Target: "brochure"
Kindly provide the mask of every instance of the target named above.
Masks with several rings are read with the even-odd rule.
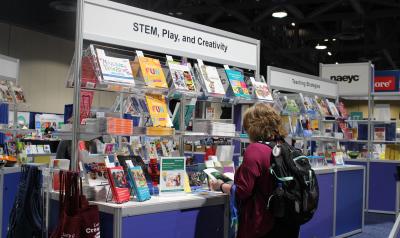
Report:
[[[160,195],[179,193],[184,192],[184,182],[186,171],[186,157],[161,157],[160,168]]]

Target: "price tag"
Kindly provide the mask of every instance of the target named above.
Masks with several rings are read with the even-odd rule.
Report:
[[[224,65],[224,69],[227,70],[229,70],[230,69],[228,65]]]
[[[138,57],[144,57],[144,55],[142,51],[138,50],[136,50],[136,53]]]
[[[106,155],[104,159],[106,167],[109,168],[116,166],[114,164],[110,162],[110,160],[109,159]]]
[[[198,64],[199,66],[203,66],[204,64],[204,63],[201,59],[197,59]]]
[[[167,61],[171,61],[172,62],[173,61],[173,57],[169,55],[166,55]]]

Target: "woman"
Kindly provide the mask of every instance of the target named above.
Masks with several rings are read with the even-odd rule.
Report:
[[[273,189],[273,179],[269,173],[270,161],[272,157],[272,151],[268,146],[258,142],[263,142],[272,141],[283,142],[282,138],[286,136],[280,115],[270,106],[266,104],[256,104],[248,109],[244,114],[243,123],[243,127],[249,136],[250,144],[247,148],[244,154],[243,162],[236,172],[234,183],[236,187],[236,191],[235,195],[238,206],[239,214],[239,225],[237,238],[267,238],[274,237],[287,238],[298,237],[299,227],[294,227],[281,221],[275,221],[272,215],[266,208],[267,200]],[[213,190],[220,190],[225,193],[230,193],[232,185],[218,181],[212,183]]]

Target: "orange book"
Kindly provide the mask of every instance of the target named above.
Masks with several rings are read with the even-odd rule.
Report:
[[[168,110],[165,98],[165,96],[161,95],[149,95],[151,94],[145,96],[149,113],[154,127],[171,127],[172,123],[168,113]]]
[[[162,68],[160,63],[158,59],[157,59],[141,56],[138,57],[138,61],[140,68],[141,75],[146,85],[147,86],[157,88],[168,88],[168,85]],[[137,59],[136,62],[134,62],[132,67],[133,69],[134,74],[137,73]]]

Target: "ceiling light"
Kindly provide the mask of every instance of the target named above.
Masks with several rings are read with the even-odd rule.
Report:
[[[335,64],[340,64],[337,62],[335,62]]]
[[[273,12],[272,15],[273,17],[278,18],[283,18],[287,16],[287,12],[283,11],[276,11],[278,12]]]
[[[326,53],[330,56],[332,56],[332,53],[329,51]]]
[[[176,15],[181,16],[179,15],[183,15],[183,13],[181,12],[176,12]]]
[[[328,42],[330,40],[326,38],[326,39],[323,40],[326,42]]]
[[[173,16],[175,14],[172,12],[168,12],[169,15]]]
[[[321,45],[317,44],[315,47],[315,49],[322,50],[326,49],[328,47],[325,45]]]
[[[290,24],[294,27],[296,24],[293,22]]]
[[[334,39],[333,37],[332,41],[336,41],[335,37]]]

